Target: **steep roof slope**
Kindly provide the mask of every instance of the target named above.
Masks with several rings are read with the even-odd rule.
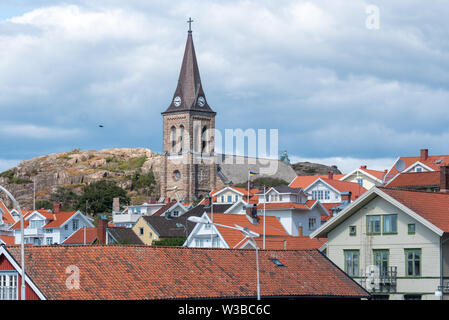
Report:
[[[256,297],[256,264],[254,250],[202,249],[143,246],[44,246],[26,247],[27,274],[48,299],[118,300],[129,299],[163,299]],[[296,251],[290,250],[260,250],[259,255],[261,297],[325,297],[368,298],[370,294],[366,291],[323,255],[315,250]],[[80,276],[80,285],[78,290],[68,290],[66,285],[67,277],[66,266],[77,266]],[[20,246],[14,246],[7,249],[20,265]],[[279,267],[270,260],[276,256],[285,267]]]

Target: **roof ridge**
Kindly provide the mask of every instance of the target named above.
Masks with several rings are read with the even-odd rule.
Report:
[[[381,186],[377,186],[377,188],[382,189],[399,191],[408,192],[422,193],[426,193],[435,195],[448,196],[449,198],[449,193],[447,193],[428,191],[420,190],[406,189],[399,187],[393,187]]]

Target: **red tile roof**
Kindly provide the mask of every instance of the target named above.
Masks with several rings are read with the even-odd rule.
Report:
[[[175,299],[198,298],[256,298],[256,263],[254,250],[203,249],[143,246],[113,246],[44,246],[26,247],[27,274],[47,299],[117,300],[130,299]],[[260,250],[259,255],[261,297],[322,297],[369,298],[369,293],[360,286],[322,254],[316,250]],[[66,285],[68,275],[65,269],[69,266],[77,266],[80,276],[79,289],[69,290]],[[20,265],[20,246],[6,248]],[[278,258],[286,267],[275,266],[271,258]]]
[[[309,201],[304,204],[291,202],[269,202],[265,204],[265,208],[266,210],[287,209],[296,209],[309,210],[313,205],[316,201],[317,200],[311,200],[309,203]],[[263,210],[264,208],[264,204],[260,202],[257,206],[258,211],[259,210]]]
[[[386,185],[389,187],[403,187],[412,186],[410,187],[417,186],[431,186],[440,184],[440,171],[432,171],[428,172],[409,172],[400,174]]]
[[[3,242],[7,245],[14,245],[15,243],[15,238],[14,236],[0,235],[0,243]]]
[[[63,212],[55,213],[49,212],[46,210],[34,210],[29,211],[24,211],[24,223],[24,228],[27,228],[29,225],[29,221],[25,219],[27,217],[33,213],[37,211],[38,212],[45,217],[45,218],[50,221],[42,228],[52,228],[59,227],[62,225],[74,215],[77,211]],[[20,227],[20,221],[17,221],[12,227],[11,225],[11,229],[19,229]]]
[[[15,221],[12,216],[10,212],[3,202],[1,200],[0,202],[0,208],[3,213],[2,219],[4,223],[13,224],[15,223]]]
[[[312,238],[312,239],[308,236],[288,236],[284,237],[280,236],[270,236],[265,238],[265,248],[268,250],[274,250],[272,249],[280,250],[284,249],[289,250],[296,250],[317,249],[321,248],[327,240],[327,238]],[[257,244],[259,248],[263,248],[263,236],[255,239]]]
[[[382,180],[384,176],[386,173],[385,171],[381,171],[375,170],[364,168],[361,167],[360,170],[365,172],[377,178],[378,179]]]
[[[434,156],[429,155],[426,160],[422,160],[420,156],[408,157],[400,157],[399,159],[403,160],[405,162],[405,166],[406,170],[408,168],[417,162],[420,162],[436,171],[440,171],[440,166],[447,165],[449,162],[449,155],[432,155]],[[397,174],[398,172],[395,167],[394,165],[390,170],[389,175],[391,177]],[[435,163],[438,162],[440,163]]]
[[[394,189],[379,187],[379,189],[395,199],[445,232],[449,232],[449,194],[432,192],[415,191]]]
[[[87,244],[91,244],[96,240],[97,236],[97,230],[94,226],[93,228],[81,228],[76,231],[70,236],[65,240],[61,243],[64,244],[82,244],[86,243]]]
[[[300,188],[305,189],[319,178],[326,179],[328,178],[328,175],[317,175],[313,176],[298,176],[288,185],[292,188]],[[334,174],[333,177],[334,180],[337,180],[345,176],[345,174]]]
[[[248,227],[252,231],[261,234],[264,232],[263,227],[263,216],[259,216],[259,222],[256,226],[250,222],[248,218],[245,214],[213,214],[213,222],[224,225],[234,227],[235,223],[236,224],[242,227]],[[234,248],[238,244],[242,244],[244,237],[240,231],[218,226],[216,227],[230,248]],[[288,236],[288,234],[277,218],[273,216],[266,216],[265,231],[267,235]]]
[[[357,183],[344,181],[341,181],[333,179],[322,178],[322,180],[330,185],[336,189],[340,192],[350,192],[352,193],[352,197],[351,199],[352,201],[356,199],[365,192],[367,191],[366,189]]]

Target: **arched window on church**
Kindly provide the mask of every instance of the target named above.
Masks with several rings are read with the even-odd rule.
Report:
[[[171,131],[170,135],[171,145],[171,153],[175,153],[176,151],[176,127],[174,126],[172,126],[170,131]]]
[[[178,136],[179,142],[179,153],[182,153],[183,152],[184,140],[184,135],[185,129],[183,125],[181,125],[180,127],[179,138]]]
[[[207,139],[206,134],[207,128],[205,125],[202,129],[201,136],[202,141],[201,146],[201,153],[203,153],[207,151],[206,149],[207,145]]]

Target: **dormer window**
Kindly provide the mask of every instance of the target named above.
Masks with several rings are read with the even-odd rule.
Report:
[[[30,223],[30,228],[36,229],[41,228],[43,227],[44,223],[44,221],[42,220],[31,220]]]

